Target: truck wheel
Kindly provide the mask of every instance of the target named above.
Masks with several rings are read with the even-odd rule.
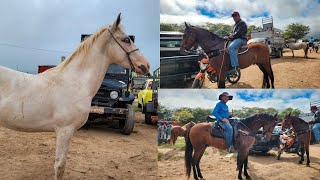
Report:
[[[279,147],[277,158],[277,160],[280,160],[280,157],[282,153],[282,151]]]
[[[134,115],[133,106],[130,104],[126,104],[126,108],[128,109],[128,113],[125,120],[124,125],[121,130],[121,133],[126,135],[130,135],[132,133],[134,126],[135,121],[134,119]]]
[[[202,78],[198,79],[194,79],[193,83],[192,84],[192,88],[202,88],[202,86],[204,82],[204,79],[206,78]]]
[[[240,80],[241,74],[240,70],[238,70],[234,75],[228,76],[227,75],[227,80],[232,84],[234,84],[238,82]]]
[[[145,123],[147,124],[151,124],[152,118],[151,120],[152,113],[150,113],[146,112],[145,115]]]
[[[281,50],[276,50],[276,58],[280,58],[281,56]]]

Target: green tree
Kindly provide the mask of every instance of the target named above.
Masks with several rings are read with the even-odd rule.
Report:
[[[250,35],[253,30],[262,30],[262,27],[260,26],[251,25],[248,27],[248,31],[247,34]]]
[[[176,111],[174,115],[174,119],[177,120],[183,124],[185,124],[192,120],[193,118],[194,120],[194,118],[193,114],[189,111],[183,110],[179,110],[181,111]]]
[[[286,28],[284,32],[284,37],[287,39],[301,39],[305,37],[309,32],[310,31],[310,27],[308,26],[303,25],[303,24],[296,23],[292,23],[290,24],[289,24]]]
[[[278,114],[278,117],[279,121],[282,121],[285,116],[290,113],[291,113],[292,116],[299,116],[302,112],[302,111],[298,109],[294,109],[290,107],[291,108],[288,108],[282,111]]]
[[[160,31],[174,31],[183,32],[184,28],[184,24],[179,24],[181,25],[175,24],[170,24],[164,23],[160,23]]]

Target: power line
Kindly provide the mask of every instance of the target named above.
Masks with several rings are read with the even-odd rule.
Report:
[[[56,53],[68,53],[68,54],[71,52],[61,51],[56,50],[44,49],[40,48],[26,47],[18,45],[8,44],[4,43],[0,43],[0,46],[4,46],[17,48],[26,49],[33,50],[44,51]]]

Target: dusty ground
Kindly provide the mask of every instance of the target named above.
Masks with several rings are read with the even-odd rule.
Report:
[[[311,145],[310,155],[311,167],[306,167],[306,164],[300,165],[298,164],[299,158],[296,154],[282,154],[281,159],[277,160],[275,154],[274,156],[275,151],[271,151],[269,156],[249,156],[249,168],[248,172],[253,180],[275,180],[294,179],[292,180],[301,179],[309,179],[311,180],[320,179],[320,145]],[[238,171],[236,171],[236,162],[235,158],[228,158],[216,149],[210,147],[207,148],[205,153],[201,160],[200,167],[204,178],[209,180],[214,179],[221,179],[228,180],[237,179]],[[164,153],[160,161],[158,161],[158,179],[165,179],[186,180],[184,162],[184,151],[175,150],[167,148],[165,149],[158,149],[158,151]],[[192,171],[190,179],[193,179],[193,173]]]
[[[271,58],[271,61],[275,79],[275,88],[320,88],[319,78],[320,74],[320,53],[313,52],[308,54],[308,59],[302,57],[305,55],[303,50],[295,50],[295,57],[292,57],[292,53],[289,49],[285,49],[284,53],[282,58]],[[262,82],[262,73],[257,65],[253,65],[245,69],[241,70],[241,78],[239,82],[233,85],[229,83],[225,84],[227,88],[261,88]],[[206,80],[203,88],[217,88],[217,85],[212,83],[207,79]]]
[[[139,111],[136,116],[135,132],[129,136],[123,135],[116,130],[94,127],[87,130],[81,129],[74,135],[68,157],[64,179],[156,179],[157,171],[157,150],[156,127],[144,124],[144,117]],[[15,179],[27,180],[42,179],[53,179],[54,172],[53,169],[55,149],[55,137],[54,133],[25,133],[9,130],[0,126],[0,179],[4,179],[8,180]]]

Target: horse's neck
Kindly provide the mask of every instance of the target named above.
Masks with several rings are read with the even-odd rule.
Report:
[[[214,50],[222,50],[224,47],[223,38],[221,38],[218,36],[214,36],[208,31],[202,30],[198,30],[197,33],[198,38],[199,42],[199,44],[204,51],[207,52]],[[222,43],[219,43],[220,42]],[[220,44],[217,44],[218,43]]]
[[[298,131],[306,128],[310,128],[309,127],[307,123],[300,122],[300,119],[298,118],[294,118],[292,121],[292,125],[295,130]]]
[[[98,44],[93,44],[88,50],[87,54],[85,56],[81,53],[74,57],[74,59],[66,66],[62,72],[63,76],[74,84],[78,85],[85,94],[87,96],[94,96],[100,87],[110,63],[110,58],[103,55],[100,49]]]
[[[259,129],[263,126],[262,123],[257,122],[253,120],[251,121],[244,122],[245,125],[249,128],[251,128],[249,129],[255,133],[257,133]]]

